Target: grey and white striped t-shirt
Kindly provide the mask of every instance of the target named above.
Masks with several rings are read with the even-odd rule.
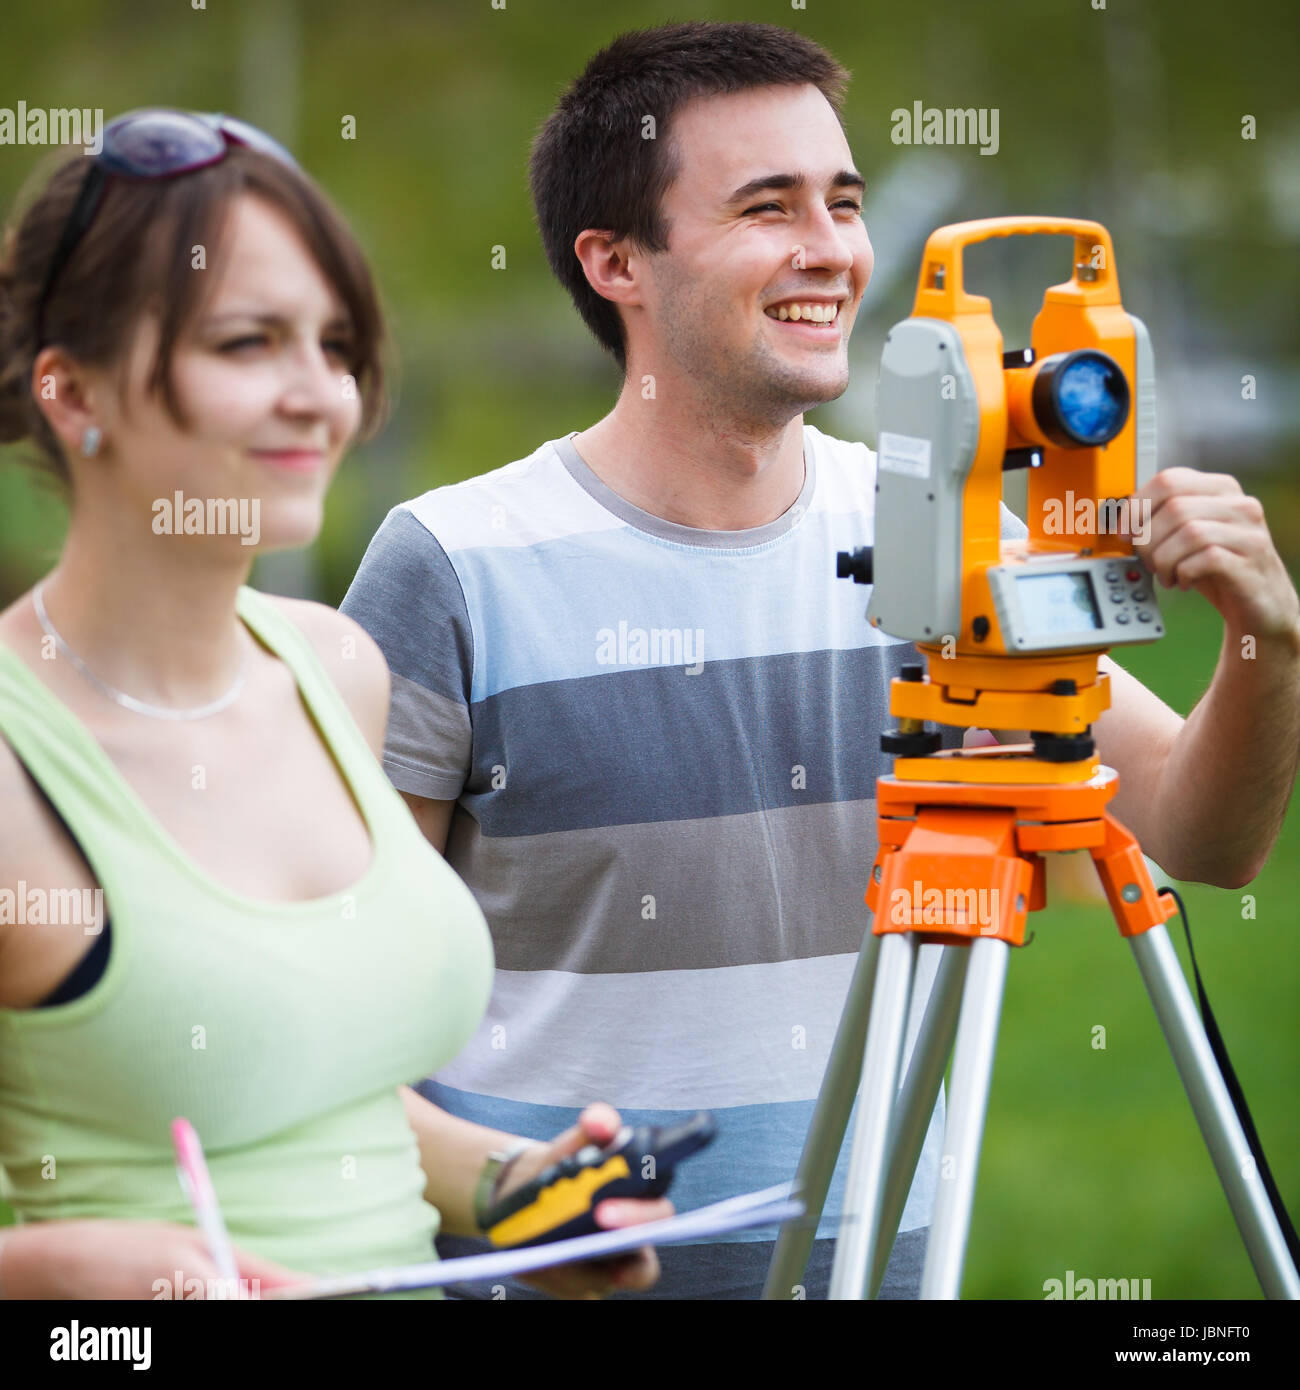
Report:
[[[835,552],[873,541],[875,454],[805,425],[806,482],[796,504],[775,522],[743,532],[707,532],[664,521],[633,506],[601,483],[567,438],[549,441],[524,460],[394,507],[371,542],[342,607],[379,641],[394,676],[385,768],[399,790],[457,802],[446,851],[491,923],[498,971],[487,1017],[461,1055],[420,1089],[449,1112],[508,1131],[550,1139],[596,1098],[614,1103],[628,1123],[667,1123],[701,1107],[716,1112],[718,1139],[680,1168],[671,1194],[679,1210],[793,1178],[868,915],[862,898],[876,850],[875,781],[892,763],[879,749],[891,680],[917,649],[871,628],[864,618],[868,589],[835,579]],[[941,1094],[900,1227],[906,1233],[929,1225],[942,1131]],[[738,1232],[748,1270],[757,1294],[772,1233]],[[845,1145],[818,1236],[835,1236],[849,1145]],[[710,1296],[687,1262],[666,1296]],[[922,948],[916,998],[929,994],[938,948]],[[1004,507],[1003,535],[1027,534]],[[962,730],[944,729],[944,746],[960,746]]]

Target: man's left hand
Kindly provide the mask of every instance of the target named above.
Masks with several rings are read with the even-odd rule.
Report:
[[[1260,501],[1244,492],[1235,477],[1174,466],[1158,473],[1128,500],[1133,523],[1124,532],[1132,537],[1138,558],[1164,586],[1199,591],[1223,617],[1230,632],[1264,641],[1281,636],[1300,637],[1300,598],[1274,546]],[[1145,541],[1137,538],[1146,529]]]
[[[615,1291],[643,1291],[657,1282],[661,1268],[654,1248],[648,1246],[603,1260],[590,1260],[549,1268],[519,1278],[557,1298],[597,1299]],[[524,1152],[512,1167],[500,1195],[517,1189],[549,1166],[591,1144],[607,1146],[622,1128],[618,1112],[606,1103],[595,1103],[585,1108],[577,1124],[546,1145]],[[668,1218],[674,1214],[674,1205],[665,1197],[653,1198],[614,1198],[598,1202],[593,1212],[597,1225],[607,1230]]]

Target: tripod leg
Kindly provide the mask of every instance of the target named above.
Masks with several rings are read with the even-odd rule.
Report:
[[[764,1300],[789,1299],[794,1288],[801,1283],[850,1116],[859,1081],[881,940],[868,929],[864,938],[797,1171],[795,1189],[805,1205],[805,1215],[785,1223],[778,1236],[763,1293]]]
[[[869,1288],[872,1299],[878,1295],[923,1146],[953,1042],[970,952],[967,946],[950,945],[943,948],[939,967],[895,1109],[881,1217]]]
[[[829,1295],[831,1299],[859,1299],[864,1297],[880,1216],[890,1123],[896,1097],[912,977],[918,945],[912,933],[888,933],[881,942],[862,1069],[857,1118],[839,1237],[836,1243]]]
[[[1285,1241],[1197,1012],[1189,989],[1163,924],[1129,937],[1133,952],[1186,1092],[1257,1275],[1267,1298],[1300,1299],[1300,1281]]]
[[[971,1216],[980,1149],[991,1081],[1003,992],[1008,963],[1009,946],[1003,940],[987,937],[973,941],[959,1020],[945,1135],[943,1164],[922,1281],[921,1299],[954,1299],[958,1297]]]

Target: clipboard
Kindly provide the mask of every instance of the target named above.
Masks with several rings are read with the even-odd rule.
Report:
[[[702,1240],[731,1231],[780,1224],[804,1214],[804,1203],[790,1195],[792,1184],[787,1183],[737,1196],[665,1219],[544,1244],[340,1276],[331,1276],[263,1292],[260,1301],[303,1301],[416,1290],[453,1284],[489,1281],[583,1260],[605,1258],[642,1247]]]

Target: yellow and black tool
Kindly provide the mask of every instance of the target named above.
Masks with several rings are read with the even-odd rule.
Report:
[[[593,1214],[598,1202],[611,1198],[653,1198],[667,1193],[677,1163],[711,1143],[716,1131],[712,1115],[702,1110],[677,1126],[624,1126],[605,1148],[592,1144],[548,1167],[528,1183],[499,1200],[489,1211],[484,1230],[495,1246],[506,1247],[541,1244],[600,1231]]]

